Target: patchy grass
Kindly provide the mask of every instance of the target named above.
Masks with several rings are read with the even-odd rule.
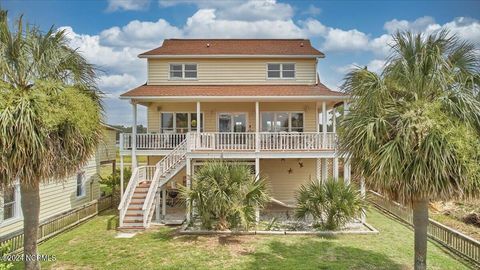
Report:
[[[115,239],[116,232],[111,225],[117,218],[111,214],[100,216],[72,230],[50,240],[40,246],[41,254],[54,255],[58,258],[56,262],[43,262],[42,269],[212,269],[379,269],[412,269],[413,253],[413,234],[411,230],[374,210],[369,210],[368,221],[381,232],[377,235],[343,235],[336,237],[290,236],[179,236],[175,228],[165,227],[153,228],[130,239]],[[428,263],[429,269],[468,269],[437,246],[429,243]]]

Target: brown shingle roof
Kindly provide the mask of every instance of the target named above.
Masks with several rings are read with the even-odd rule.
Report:
[[[160,47],[143,53],[138,56],[145,57],[157,55],[276,55],[280,56],[291,55],[306,55],[320,57],[324,57],[323,53],[312,47],[310,40],[306,39],[165,39]]]
[[[332,91],[322,84],[316,85],[142,85],[127,92],[121,95],[121,97],[149,97],[156,96],[160,97],[176,96],[191,97],[222,96],[257,96],[261,97],[278,96],[345,96],[345,94],[340,92]]]

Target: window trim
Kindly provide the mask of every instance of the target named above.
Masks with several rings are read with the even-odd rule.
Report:
[[[260,111],[260,114],[259,119],[260,123],[259,128],[260,126],[260,132],[295,132],[302,133],[306,132],[305,129],[305,115],[306,117],[305,111]],[[263,113],[273,113],[274,115],[274,120],[275,122],[277,112],[278,113],[287,113],[288,115],[288,131],[263,131],[263,125],[262,127],[263,119]],[[299,113],[303,114],[303,122],[302,127],[303,131],[301,132],[296,131],[292,131],[292,121],[291,114],[294,113]]]
[[[179,113],[187,113],[188,115],[188,131],[186,132],[196,132],[196,130],[192,130],[191,123],[191,119],[192,121],[191,115],[198,113],[195,111],[160,111],[159,114],[159,121],[160,123],[158,132],[161,133],[165,133],[162,129],[162,113],[169,113],[173,114],[173,128],[172,126],[173,131],[172,134],[177,134],[176,121],[176,114]],[[201,123],[200,132],[203,132],[205,125],[205,114],[202,110],[200,113],[201,116],[203,115],[203,118],[201,117]]]
[[[5,220],[3,218],[3,209],[2,210],[2,216],[0,220],[0,228],[14,223],[20,221],[23,217],[22,211],[21,208],[21,200],[20,185],[21,184],[18,183],[14,184],[15,193],[14,208],[14,216]],[[1,207],[3,208],[3,199],[2,198],[2,203]],[[3,194],[2,197],[3,198]]]
[[[296,80],[296,62],[267,62],[266,65],[266,79],[269,80]],[[268,66],[270,64],[280,64],[280,77],[269,77],[268,72],[269,71]],[[294,76],[292,77],[283,77],[283,65],[285,65],[286,64],[293,64],[294,68],[293,70],[294,74]]]
[[[82,171],[78,171],[76,177],[76,181],[75,190],[76,198],[78,199],[82,199],[87,196],[86,186],[87,180],[86,173],[83,169]],[[78,180],[78,175],[81,174],[83,175],[83,179],[81,183],[82,190],[82,194],[78,195],[78,185],[79,187]]]
[[[188,62],[169,62],[168,65],[168,80],[173,81],[181,81],[185,80],[194,81],[198,80],[198,63]],[[197,76],[194,78],[186,78],[185,75],[185,65],[194,65],[196,66],[196,70]],[[182,73],[182,77],[172,77],[171,74],[172,70],[171,69],[171,65],[181,65],[182,69],[181,71]]]
[[[245,114],[246,118],[246,131],[244,132],[249,132],[249,116],[248,112],[228,112],[221,111],[223,112],[217,112],[216,119],[216,132],[220,133],[219,128],[220,128],[220,124],[219,122],[220,118],[219,118],[221,114],[231,114],[229,115],[238,114]],[[236,132],[233,131],[229,132],[222,132],[225,133],[242,133],[240,132]],[[233,122],[232,120],[232,129],[233,127]]]

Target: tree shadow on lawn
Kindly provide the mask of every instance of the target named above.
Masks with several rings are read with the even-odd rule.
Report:
[[[345,246],[341,246],[334,242],[328,241],[319,241],[304,239],[299,243],[287,243],[277,240],[272,241],[268,243],[266,249],[258,250],[248,255],[254,259],[247,268],[256,269],[391,269],[395,270],[408,269],[408,266],[402,265],[392,260],[385,254],[353,247]]]

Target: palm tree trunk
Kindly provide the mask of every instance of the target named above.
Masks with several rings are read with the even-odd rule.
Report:
[[[39,182],[34,180],[32,185],[27,185],[21,184],[21,205],[24,218],[24,244],[25,266],[25,270],[36,270],[40,269],[40,262],[36,259],[37,253],[37,233],[39,222],[40,199],[39,190]]]
[[[414,201],[412,206],[413,210],[414,239],[414,249],[415,253],[414,264],[414,270],[426,270],[427,242],[427,237],[428,215],[428,206],[429,200],[426,198],[422,198]]]

